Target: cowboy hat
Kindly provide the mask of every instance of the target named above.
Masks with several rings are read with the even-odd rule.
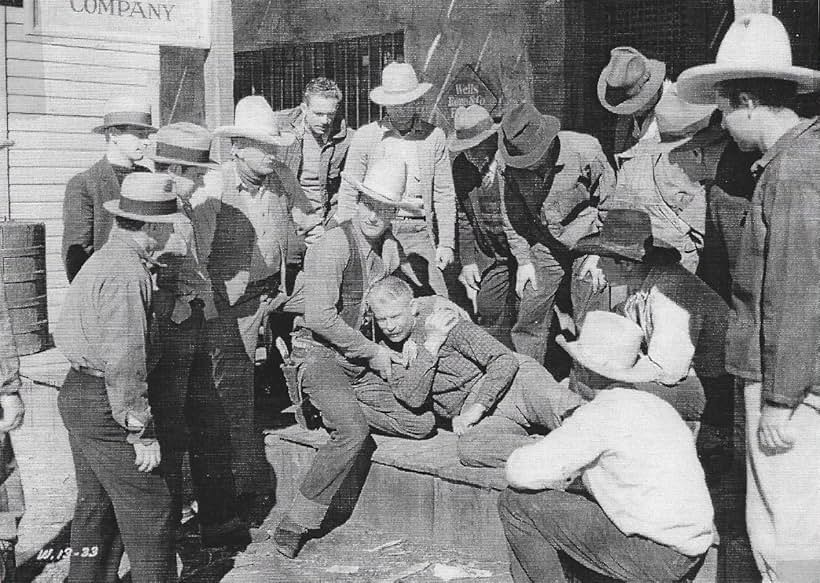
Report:
[[[615,313],[603,311],[591,311],[586,314],[577,340],[570,342],[561,335],[557,336],[556,340],[573,360],[595,373],[609,379],[620,380],[629,382],[641,354],[641,346],[645,336],[641,327],[628,318]]]
[[[474,104],[467,107],[459,107],[456,111],[454,117],[454,131],[448,139],[448,147],[451,152],[460,152],[474,147],[496,133],[501,124],[494,123],[488,111],[480,105]]]
[[[407,179],[406,162],[381,157],[370,161],[363,182],[351,176],[344,170],[341,175],[343,180],[354,187],[357,191],[371,199],[403,210],[416,211],[421,210],[418,204],[407,200],[403,198]]]
[[[296,139],[294,134],[281,132],[278,126],[275,113],[264,97],[259,95],[252,95],[241,99],[236,105],[235,112],[235,121],[233,125],[221,126],[216,128],[213,133],[216,137],[239,138],[246,138],[267,144],[279,146],[290,146]]]
[[[652,235],[651,219],[645,211],[634,209],[610,209],[607,213],[599,232],[581,238],[572,250],[581,255],[589,254],[610,257],[618,257],[630,259],[638,262],[659,261],[673,263],[679,261],[680,255],[677,250],[665,245],[657,245]]]
[[[792,62],[792,53],[788,34],[780,20],[769,14],[745,14],[732,24],[721,43],[714,63],[696,66],[684,71],[679,75],[677,83],[679,96],[692,103],[716,103],[716,84],[728,80],[764,78],[795,82],[798,93],[808,93],[820,90],[820,71],[794,66]]]
[[[104,202],[103,205],[106,210],[114,215],[129,219],[151,223],[170,223],[189,222],[188,218],[182,213],[178,212],[177,199],[173,192],[173,179],[169,175],[141,172],[128,174],[121,185],[120,198]]]
[[[522,103],[517,105],[503,117],[499,134],[499,150],[504,161],[507,165],[516,168],[535,168],[539,166],[549,153],[550,146],[560,130],[560,121],[555,117],[540,113],[532,104]]]
[[[645,140],[636,145],[636,153],[656,154],[669,152],[681,146],[692,139],[698,132],[710,126],[711,120],[716,108],[714,104],[702,105],[689,103],[681,99],[678,94],[676,84],[672,83],[665,91],[655,107],[654,111],[660,137],[660,142]]]
[[[417,76],[412,66],[407,63],[392,62],[385,67],[382,73],[382,84],[373,89],[369,94],[370,100],[379,105],[399,105],[413,102],[422,96],[432,87],[431,83],[419,83]]]
[[[148,157],[155,162],[169,164],[180,164],[186,166],[194,166],[215,169],[220,165],[210,159],[210,147],[212,136],[208,130],[201,126],[188,122],[178,122],[161,127],[154,137],[156,148],[155,153]]]
[[[151,106],[146,102],[135,97],[131,96],[118,96],[110,99],[105,103],[104,108],[103,124],[94,128],[91,132],[98,133],[104,133],[107,128],[114,127],[130,126],[153,131],[158,131],[152,124]]]
[[[648,58],[632,47],[617,47],[611,50],[610,60],[600,74],[597,86],[598,100],[604,108],[617,115],[629,115],[641,110],[647,106],[662,88],[667,66],[663,62]]]

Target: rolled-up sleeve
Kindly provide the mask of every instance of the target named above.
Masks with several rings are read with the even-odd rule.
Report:
[[[105,363],[105,383],[113,418],[122,426],[128,430],[127,417],[131,416],[143,426],[142,431],[129,431],[128,442],[154,438],[151,409],[148,401],[147,370],[148,323],[147,316],[151,300],[150,279],[140,280],[118,280],[108,279],[100,295],[103,299],[99,304],[100,321],[108,324],[101,332],[107,337],[99,344],[109,347]]]
[[[771,182],[771,191],[764,194],[764,220],[768,223],[765,244],[765,269],[763,277],[761,305],[763,397],[770,402],[793,406],[801,402],[807,390],[818,381],[815,376],[820,342],[820,213],[818,209],[820,190],[810,169],[788,165],[787,172],[780,168],[783,177]]]

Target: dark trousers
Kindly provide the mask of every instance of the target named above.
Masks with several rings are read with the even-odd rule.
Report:
[[[303,389],[313,404],[321,413],[324,426],[330,434],[327,442],[318,448],[317,453],[300,486],[298,495],[289,513],[290,519],[305,528],[314,529],[319,527],[333,498],[341,489],[346,479],[358,462],[369,458],[376,446],[371,438],[367,419],[353,391],[352,383],[361,372],[362,368],[345,362],[335,351],[325,347],[311,346],[305,350]]]
[[[231,447],[229,422],[215,389],[211,372],[211,361],[204,330],[204,316],[201,308],[195,308],[189,318],[178,325],[168,319],[159,320],[160,360],[149,375],[149,396],[162,453],[162,469],[172,497],[174,525],[179,524],[183,500],[183,480],[182,465],[185,452],[189,453],[192,481],[199,508],[200,523],[204,529],[221,526],[236,517],[234,480],[231,468]]]
[[[476,300],[480,325],[495,338],[509,348],[513,349],[511,330],[516,318],[518,300],[515,294],[515,264],[511,262],[496,262],[484,270]]]
[[[582,567],[619,581],[664,583],[680,581],[696,569],[702,557],[688,557],[671,548],[637,535],[626,536],[612,523],[597,503],[581,495],[553,490],[534,492],[523,492],[507,489],[502,494],[499,501],[499,513],[508,543],[512,577],[515,583],[564,583],[568,581],[562,562],[567,556]]]
[[[58,398],[59,411],[67,429],[74,461],[77,485],[77,503],[72,524],[70,545],[72,549],[68,583],[116,582],[120,556],[114,549],[119,536],[130,559],[132,580],[136,583],[163,583],[176,581],[175,557],[172,540],[171,498],[165,481],[158,472],[141,473],[134,464],[135,454],[133,446],[126,442],[126,432],[112,417],[104,380],[77,372],[72,369],[67,375]]]
[[[511,331],[512,340],[516,351],[532,358],[540,364],[544,365],[549,338],[549,331],[553,316],[553,306],[566,273],[564,266],[553,255],[551,251],[541,244],[531,246],[531,256],[536,274],[538,289],[534,290],[530,285],[526,286],[520,301],[517,319]]]

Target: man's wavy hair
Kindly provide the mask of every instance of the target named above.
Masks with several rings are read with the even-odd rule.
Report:
[[[318,77],[313,79],[306,85],[303,96],[303,100],[307,105],[311,96],[318,96],[335,99],[341,103],[343,99],[343,94],[337,83],[332,80],[325,77]]]

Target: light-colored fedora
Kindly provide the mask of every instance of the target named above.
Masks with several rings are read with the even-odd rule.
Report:
[[[560,335],[556,339],[572,359],[584,367],[606,378],[627,382],[633,382],[634,370],[641,354],[641,345],[644,339],[642,328],[628,318],[611,312],[599,311],[591,311],[586,314],[578,340],[570,342]]]
[[[272,145],[283,146],[290,146],[295,140],[295,134],[281,131],[277,122],[275,113],[265,98],[259,95],[253,95],[242,98],[236,105],[234,124],[217,127],[213,132],[215,136],[231,138],[241,137]]]
[[[122,184],[119,198],[105,202],[103,206],[109,212],[117,216],[135,220],[153,223],[185,223],[190,221],[183,213],[178,211],[177,200],[173,190],[173,178],[167,174],[161,173],[136,172],[127,175]]]
[[[371,159],[368,165],[363,182],[342,171],[342,179],[352,186],[359,192],[376,201],[401,209],[415,211],[421,210],[419,204],[403,199],[407,178],[406,162],[386,157]]]
[[[694,103],[715,103],[717,99],[715,90],[718,83],[729,80],[763,78],[795,82],[798,93],[808,93],[820,90],[820,71],[794,66],[792,62],[792,53],[788,34],[780,20],[769,14],[746,14],[732,24],[721,43],[714,63],[696,66],[682,72],[677,79],[678,94],[687,101]]]
[[[95,133],[104,133],[107,128],[114,127],[129,126],[156,131],[158,129],[152,125],[151,105],[145,101],[133,96],[117,96],[108,100],[104,107],[103,123],[91,130]]]
[[[611,50],[610,60],[599,76],[597,91],[599,101],[604,108],[618,115],[630,115],[646,107],[662,88],[666,72],[666,66],[663,62],[648,58],[633,47],[617,47]]]
[[[427,92],[432,87],[431,83],[419,82],[415,71],[411,65],[407,63],[392,62],[385,67],[382,73],[382,84],[372,90],[369,95],[371,101],[380,105],[400,105],[415,101]]]
[[[149,156],[153,161],[168,164],[179,164],[187,166],[195,166],[216,169],[219,165],[210,158],[210,148],[212,137],[211,133],[204,127],[188,122],[177,122],[160,128],[154,137],[156,148],[155,154]]]
[[[692,139],[696,134],[710,125],[710,121],[716,109],[714,104],[703,105],[690,103],[680,98],[677,89],[677,85],[673,83],[664,92],[654,110],[660,136],[660,142],[646,141],[639,143],[636,148],[636,152],[653,154],[669,152],[681,146]]]
[[[454,130],[448,140],[448,147],[451,152],[460,152],[476,146],[488,138],[496,134],[501,124],[493,122],[489,112],[482,106],[475,104],[468,107],[459,107],[456,111],[454,117]]]

